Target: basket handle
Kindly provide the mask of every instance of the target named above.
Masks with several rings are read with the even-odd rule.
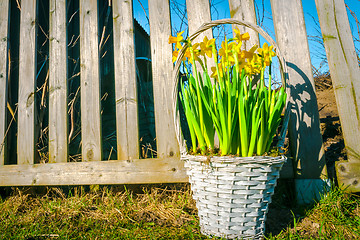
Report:
[[[263,29],[256,25],[249,22],[232,19],[221,19],[202,24],[189,38],[191,42],[203,32],[207,30],[222,24],[235,24],[247,27],[257,32],[269,42],[274,48],[273,48],[279,60],[282,80],[282,85],[287,89],[288,75],[287,68],[285,62],[285,60],[279,49],[278,45],[276,43]],[[180,154],[182,155],[187,153],[186,146],[184,139],[181,133],[180,122],[180,118],[178,108],[178,84],[179,80],[178,76],[182,60],[186,50],[188,46],[185,44],[179,53],[174,68],[172,77],[174,82],[173,97],[173,106],[175,129],[177,139],[179,143],[180,149]],[[290,105],[287,99],[285,116],[280,135],[280,140],[278,144],[278,148],[282,146],[284,142],[290,113]],[[289,93],[287,97],[289,100]]]

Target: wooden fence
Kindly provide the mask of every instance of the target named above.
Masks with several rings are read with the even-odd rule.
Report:
[[[120,0],[112,0],[112,17],[113,33],[117,160],[106,160],[102,153],[102,145],[99,66],[99,49],[98,2],[94,0],[79,0],[81,119],[81,162],[69,162],[68,142],[68,80],[67,4],[67,0],[49,0],[49,71],[48,82],[49,120],[48,163],[35,163],[37,127],[35,127],[36,105],[35,97],[36,87],[36,61],[38,2],[34,0],[21,1],[19,61],[19,78],[17,119],[11,122],[17,125],[17,164],[10,164],[6,152],[6,141],[2,141],[0,156],[0,186],[38,185],[67,185],[178,182],[188,181],[182,163],[179,159],[179,148],[174,131],[172,103],[172,48],[168,43],[168,38],[171,33],[170,10],[169,0],[149,0],[149,13],[153,90],[155,114],[157,158],[140,159],[138,103],[135,62],[133,11],[132,1]],[[294,170],[286,176],[308,179],[326,178],[325,163],[308,43],[301,0],[271,0],[271,4],[277,41],[289,67],[290,86],[287,90],[291,97],[290,103],[292,108],[289,129],[290,147],[294,160]],[[345,139],[349,155],[349,162],[340,164],[339,179],[359,189],[360,185],[358,179],[350,170],[354,166],[360,167],[359,153],[360,119],[359,113],[360,95],[359,69],[343,0],[316,0],[317,7],[333,82]],[[10,122],[7,103],[9,91],[8,70],[11,63],[8,52],[10,43],[9,34],[11,24],[10,15],[14,1],[0,0],[0,55],[5,60],[0,62],[0,140],[6,138]],[[194,32],[202,23],[211,21],[209,0],[186,0],[189,32]],[[229,6],[232,18],[256,23],[256,18],[253,0],[229,0]],[[259,38],[256,33],[251,33],[253,43],[257,43]],[[205,35],[212,36],[212,32],[208,31]]]

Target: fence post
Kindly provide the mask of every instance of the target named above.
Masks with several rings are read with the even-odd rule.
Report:
[[[67,137],[68,133],[67,108],[67,54],[66,31],[66,0],[50,0],[49,27],[49,34],[50,38],[49,47],[49,124],[49,162],[53,163],[56,162],[67,162],[68,156],[68,144]]]
[[[295,0],[291,1],[283,0],[271,0],[272,11],[277,42],[287,62],[289,74],[289,83],[287,92],[290,96],[291,111],[288,129],[291,154],[293,158],[296,176],[295,183],[297,194],[297,199],[299,203],[309,203],[315,198],[320,198],[319,194],[324,188],[326,182],[327,176],[324,152],[320,127],[319,115],[311,62],[310,59],[309,48],[301,0]]]
[[[113,15],[114,47],[114,59],[116,114],[117,138],[117,142],[118,160],[129,159],[135,159],[139,158],[139,140],[138,117],[138,102],[136,86],[135,56],[134,41],[134,29],[132,9],[132,1],[113,1]]]
[[[255,24],[257,24],[255,9],[254,4],[254,0],[244,0],[240,1],[236,0],[229,0],[230,14],[231,18],[238,20],[245,21]],[[259,45],[259,34],[255,31],[251,29],[247,28],[243,26],[238,26],[233,25],[233,29],[237,26],[242,33],[247,32],[249,32],[250,38],[248,43],[244,42],[245,48],[245,49],[249,50],[252,46],[257,45]],[[246,44],[250,44],[247,47]]]
[[[9,1],[0,1],[0,52],[2,61],[0,61],[0,166],[4,165],[6,144],[5,145],[6,127],[6,115],[7,93],[7,86],[8,76],[7,72],[8,66],[8,62],[7,58],[8,52],[8,30],[9,16],[10,18],[9,11]]]
[[[347,150],[348,162],[344,161],[336,163],[336,169],[339,185],[345,188],[349,191],[358,192],[360,191],[360,104],[360,83],[359,79],[360,73],[359,65],[352,36],[344,1],[316,0],[316,4],[322,33],[334,90],[345,144]]]
[[[102,160],[101,144],[100,103],[99,59],[98,42],[98,16],[97,9],[98,5],[96,0],[80,0],[80,47],[81,91],[81,126],[82,148],[82,157],[83,161],[98,161]]]
[[[35,105],[36,67],[36,13],[37,11],[36,0],[29,0],[27,1],[22,1],[21,4],[20,31],[19,62],[19,84],[18,107],[18,134],[17,136],[18,164],[33,164],[35,156],[35,132],[34,127]]]
[[[189,36],[195,32],[203,23],[210,22],[211,20],[210,9],[210,5],[209,0],[186,0],[186,1],[188,20]],[[212,30],[210,29],[200,34],[195,42],[201,41],[206,35],[209,39],[213,38]]]
[[[174,101],[172,96],[174,88],[172,78],[172,73],[173,67],[172,60],[172,46],[168,42],[169,37],[171,34],[170,9],[168,0],[149,0],[150,30],[152,68],[153,76],[154,105],[155,111],[156,133],[158,158],[180,157],[179,146],[176,136],[174,123],[172,106]]]

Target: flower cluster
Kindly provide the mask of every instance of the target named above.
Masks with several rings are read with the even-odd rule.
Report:
[[[219,50],[216,49],[215,39],[210,40],[205,36],[202,42],[193,44],[189,40],[185,40],[182,35],[183,31],[177,34],[177,36],[169,36],[169,44],[175,44],[175,48],[172,56],[172,60],[174,63],[177,59],[179,52],[186,43],[189,46],[186,50],[182,61],[189,60],[192,65],[194,60],[200,63],[204,70],[206,70],[206,57],[210,58],[214,58],[214,60],[216,67],[211,67],[212,75],[211,73],[211,78],[222,78],[226,73],[230,72],[232,67],[237,67],[240,72],[243,68],[248,76],[260,74],[262,69],[270,66],[272,57],[277,56],[273,50],[273,46],[268,46],[268,44],[264,43],[262,48],[260,48],[256,45],[247,51],[242,49],[243,42],[248,41],[250,38],[249,33],[240,34],[239,29],[234,29],[235,34],[234,38],[226,39],[223,41]]]
[[[171,35],[168,42],[175,45],[173,53],[173,63],[178,59],[179,51],[185,48],[185,53],[182,61],[189,61],[193,68],[192,74],[188,74],[186,82],[181,82],[181,88],[180,97],[188,124],[192,143],[192,153],[199,150],[203,153],[214,151],[214,137],[216,132],[218,136],[221,155],[235,154],[245,156],[261,155],[269,151],[281,119],[281,113],[286,103],[286,94],[283,87],[277,90],[271,90],[271,71],[269,71],[269,78],[268,88],[264,83],[266,68],[271,69],[272,58],[276,55],[272,47],[265,42],[261,48],[255,45],[249,50],[244,50],[241,45],[250,38],[248,33],[241,34],[236,28],[234,37],[223,41],[220,48],[216,48],[215,39],[204,38],[202,42],[193,44],[189,39],[185,40],[182,36],[183,32],[178,33],[176,37]],[[211,67],[211,76],[208,72],[208,59],[214,59],[214,67]],[[198,71],[195,62],[199,63],[202,68],[202,73]],[[259,84],[253,85],[253,80],[259,80]]]

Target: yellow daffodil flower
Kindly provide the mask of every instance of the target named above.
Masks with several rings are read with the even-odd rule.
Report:
[[[218,78],[218,74],[216,68],[217,67],[211,67],[211,69],[212,73],[210,77],[213,78]],[[222,64],[220,63],[218,63],[218,66],[220,77],[221,78],[224,76]]]
[[[181,49],[182,48],[181,43],[181,42],[183,39],[182,34],[185,32],[183,31],[176,34],[178,35],[176,37],[172,36],[169,37],[169,44],[175,43],[175,47],[178,49]]]
[[[276,55],[274,51],[273,50],[273,46],[267,46],[269,45],[265,42],[263,45],[263,47],[258,49],[258,53],[263,59],[263,63],[264,67],[269,66],[272,61],[272,57],[274,57]]]
[[[250,36],[248,32],[247,32],[243,34],[241,34],[239,29],[237,27],[235,30],[234,28],[235,35],[234,39],[238,42],[240,42],[245,41],[250,39]]]
[[[200,43],[200,47],[201,53],[204,57],[205,55],[208,56],[210,58],[212,58],[212,47],[215,43],[215,39],[208,40],[207,36],[205,36],[203,40],[204,41]]]
[[[176,62],[179,52],[180,51],[173,51],[172,54],[172,61],[173,63]]]

